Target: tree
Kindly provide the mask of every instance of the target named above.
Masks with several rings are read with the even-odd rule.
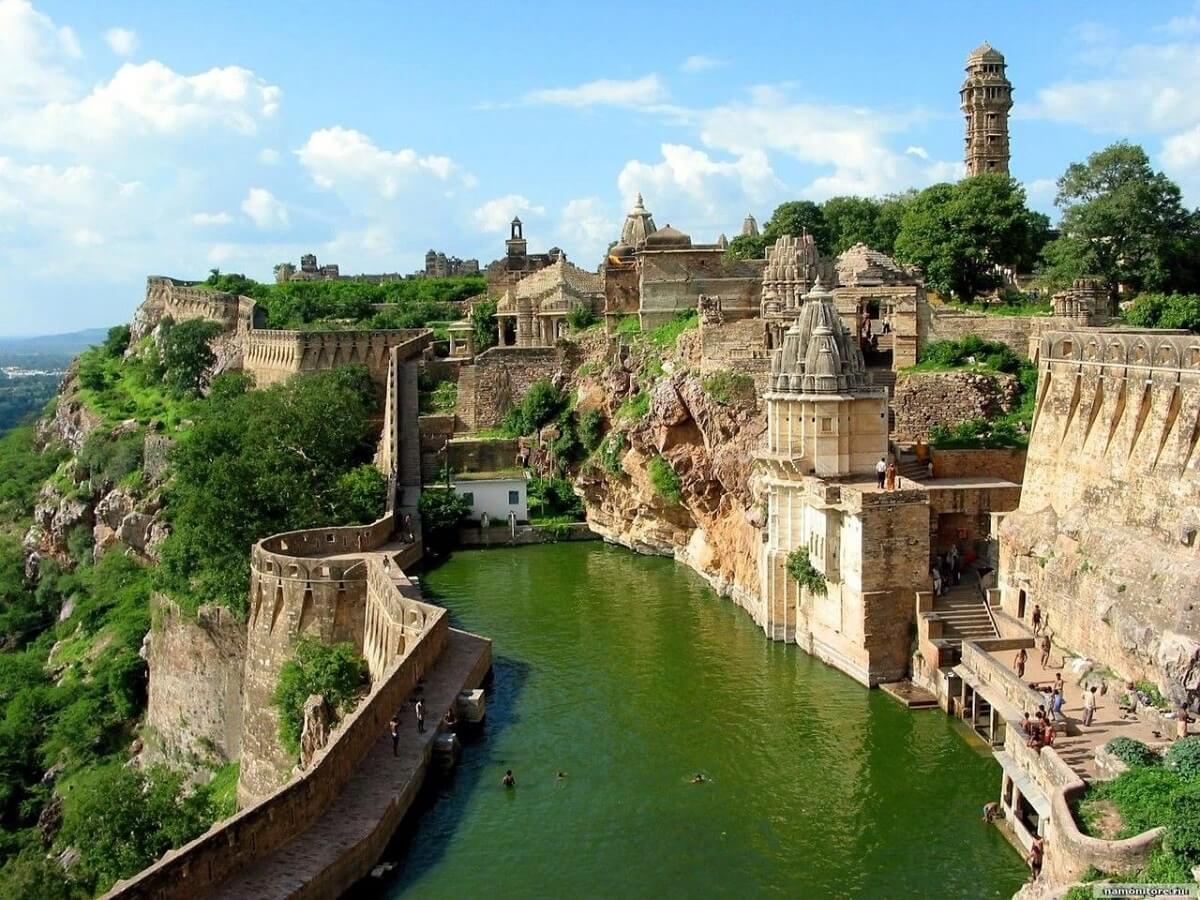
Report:
[[[196,397],[201,393],[206,373],[216,362],[216,357],[208,343],[221,331],[217,323],[201,319],[191,319],[178,324],[163,319],[161,361],[164,372],[163,380],[170,391],[178,397]]]
[[[335,521],[339,524],[366,524],[374,521],[383,515],[387,499],[388,481],[376,466],[365,463],[342,474],[336,481],[331,503],[336,513]]]
[[[1123,314],[1125,321],[1134,326],[1142,328],[1159,328],[1186,329],[1200,334],[1200,295],[1192,294],[1161,294],[1145,293],[1137,296]]]
[[[824,203],[822,209],[830,238],[830,252],[836,256],[859,242],[878,250],[877,224],[881,206],[880,202],[870,198],[850,196],[832,197]]]
[[[420,495],[419,508],[423,533],[427,547],[440,550],[448,547],[455,537],[457,526],[471,512],[471,504],[451,488],[434,488],[426,487]]]
[[[129,346],[131,333],[129,325],[118,325],[110,328],[102,345],[104,354],[109,357],[121,356]]]
[[[1058,182],[1056,204],[1062,211],[1060,237],[1045,248],[1045,275],[1051,283],[1065,283],[1083,274],[1106,280],[1113,301],[1122,290],[1194,290],[1196,274],[1192,259],[1196,253],[1200,231],[1197,215],[1184,208],[1179,187],[1161,172],[1154,171],[1144,150],[1139,146],[1121,141],[1090,155],[1085,163],[1072,163]]]
[[[763,228],[763,232],[767,245],[773,244],[775,240],[784,235],[799,236],[806,232],[812,235],[818,249],[823,254],[828,255],[832,249],[828,226],[821,207],[811,201],[789,201],[779,205]]]
[[[768,242],[767,237],[761,235],[739,235],[730,242],[726,252],[727,257],[734,259],[765,259]]]
[[[954,184],[938,184],[926,189],[912,200],[904,214],[895,247],[897,258],[922,268],[927,283],[942,293],[969,299],[1000,285],[997,265],[1017,265],[1030,257],[1033,240],[1033,220],[1025,204],[1025,192],[1012,178],[998,174],[981,174]]]
[[[470,319],[474,338],[475,352],[480,353],[489,348],[496,345],[498,341],[498,328],[495,316],[497,309],[496,301],[489,299],[484,299],[474,303],[471,308]]]

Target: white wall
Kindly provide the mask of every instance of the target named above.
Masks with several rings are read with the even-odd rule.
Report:
[[[456,480],[452,482],[455,492],[460,495],[471,495],[472,503],[470,518],[477,520],[483,512],[487,513],[493,525],[503,525],[507,523],[509,512],[515,512],[518,520],[523,522],[528,520],[527,481],[522,477],[500,479]],[[516,492],[518,503],[510,504],[510,492]]]

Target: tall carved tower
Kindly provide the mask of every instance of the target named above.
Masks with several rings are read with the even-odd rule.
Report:
[[[966,77],[960,90],[961,106],[966,122],[965,151],[965,163],[968,176],[992,172],[1009,175],[1010,151],[1008,117],[1012,104],[1012,86],[1006,75],[1006,63],[1003,55],[985,42],[967,56]]]

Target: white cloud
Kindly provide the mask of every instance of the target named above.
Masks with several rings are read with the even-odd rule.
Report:
[[[261,164],[273,166],[278,164],[281,158],[280,154],[277,150],[270,148],[264,148],[257,154],[257,159]]]
[[[620,106],[644,106],[663,102],[667,97],[667,91],[657,74],[651,74],[638,79],[628,80],[600,79],[572,87],[545,88],[527,92],[522,99],[528,103],[554,105],[579,108],[601,105]]]
[[[1162,29],[1168,33],[1178,36],[1192,36],[1200,33],[1200,2],[1193,5],[1194,12],[1189,15],[1172,17]]]
[[[247,196],[242,202],[240,208],[254,223],[257,227],[265,229],[286,226],[288,222],[288,214],[285,205],[281,202],[269,191],[263,188],[254,187],[249,190]]]
[[[474,211],[473,218],[478,228],[485,232],[501,232],[506,231],[512,219],[523,214],[538,216],[544,215],[545,211],[544,207],[535,204],[526,197],[516,194],[511,194],[487,201]]]
[[[1057,193],[1057,183],[1055,179],[1051,178],[1040,178],[1028,182],[1025,186],[1026,194],[1031,200],[1046,201],[1052,201]]]
[[[82,55],[76,36],[70,28],[57,26],[49,17],[35,10],[27,0],[0,0],[0,104],[30,105],[68,96],[74,86],[74,80],[68,72],[65,63]]]
[[[925,160],[929,160],[929,153],[924,147],[918,146],[908,146],[905,150],[905,154]]]
[[[574,259],[590,261],[582,264],[587,268],[592,260],[600,257],[610,243],[619,236],[621,220],[596,197],[583,197],[569,200],[562,210],[559,224],[556,233],[561,236],[564,245]]]
[[[691,55],[684,60],[679,67],[681,71],[689,73],[695,73],[712,69],[725,65],[725,61],[704,55]]]
[[[422,156],[412,149],[390,151],[380,148],[367,136],[356,130],[335,126],[313,132],[296,156],[318,186],[332,188],[356,184],[369,186],[389,199],[394,198],[402,188],[430,176],[445,182],[458,168],[449,157],[434,155]]]
[[[217,226],[230,224],[233,220],[230,214],[224,211],[215,213],[201,212],[192,214],[188,220],[191,224],[199,226]]]
[[[138,44],[137,36],[134,31],[121,27],[114,27],[105,32],[104,39],[112,51],[119,56],[131,56],[136,49]]]
[[[281,90],[260,80],[252,71],[236,66],[219,67],[191,76],[182,76],[163,64],[154,60],[139,64],[124,63],[111,80],[96,86],[89,95],[74,101],[53,101],[39,108],[12,115],[0,124],[0,140],[38,150],[92,148],[99,144],[126,144],[131,138],[146,136],[179,137],[210,129],[230,129],[237,133],[253,134],[263,121],[276,115]]]

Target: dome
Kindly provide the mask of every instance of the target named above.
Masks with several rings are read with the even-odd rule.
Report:
[[[798,317],[784,333],[781,348],[772,362],[771,386],[772,390],[805,393],[848,393],[869,387],[865,371],[865,365],[860,348],[842,323],[834,305],[832,294],[828,292],[818,278],[817,284],[805,297]]]
[[[973,62],[979,61],[1000,62],[1004,62],[1004,56],[986,41],[969,54],[968,61]]]
[[[646,248],[663,249],[674,249],[692,247],[692,242],[690,236],[674,228],[668,224],[664,228],[657,230],[646,239],[645,244]]]
[[[619,243],[637,249],[644,245],[649,237],[657,231],[651,215],[644,207],[642,195],[638,193],[633,207],[627,216],[622,229]]]

